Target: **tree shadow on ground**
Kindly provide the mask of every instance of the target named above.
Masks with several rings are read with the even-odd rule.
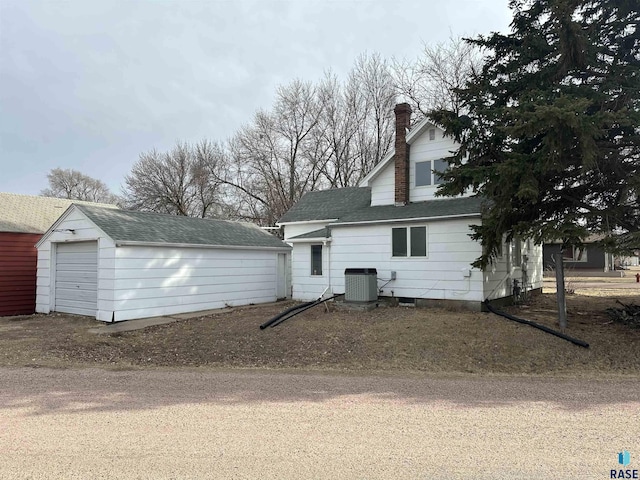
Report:
[[[579,411],[611,406],[640,409],[640,379],[633,378],[608,380],[525,377],[484,377],[462,376],[440,378],[426,375],[392,375],[362,376],[316,373],[287,373],[268,371],[217,372],[213,371],[108,371],[95,369],[61,370],[19,368],[0,370],[0,380],[3,386],[0,396],[0,411],[22,410],[21,416],[158,409],[175,405],[198,404],[234,405],[299,403],[349,402],[362,400],[375,404],[403,404],[439,408],[492,408],[518,405],[547,404],[552,408]]]

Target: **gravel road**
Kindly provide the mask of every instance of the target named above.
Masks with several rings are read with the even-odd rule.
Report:
[[[632,453],[629,468],[640,468],[640,379],[619,378],[614,380],[472,377],[437,378],[425,375],[389,376],[360,376],[307,373],[180,371],[137,371],[0,369],[0,479],[187,479],[250,478],[254,479],[419,478],[530,479],[609,478],[609,470],[617,468],[617,452],[625,449]]]

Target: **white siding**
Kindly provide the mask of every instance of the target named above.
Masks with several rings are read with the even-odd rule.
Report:
[[[503,245],[503,254],[495,261],[493,265],[488,266],[484,274],[484,297],[491,300],[508,296],[512,294],[513,279],[517,279],[520,283],[523,277],[522,268],[513,265],[513,243]],[[534,245],[532,241],[522,241],[522,256],[527,255],[527,268],[528,284],[527,289],[535,289],[542,288],[543,276],[542,249],[542,245]]]
[[[218,308],[228,305],[239,305],[272,301],[276,300],[277,258],[278,251],[188,248],[144,247],[118,247],[79,211],[73,209],[55,230],[74,229],[74,233],[59,231],[53,232],[38,249],[38,266],[36,312],[49,313],[54,305],[55,266],[56,246],[58,242],[98,240],[98,255],[97,320],[114,321]]]
[[[291,270],[293,290],[292,291],[292,299],[308,301],[319,298],[322,293],[329,284],[329,273],[330,273],[328,261],[330,250],[329,245],[323,245],[322,255],[323,271],[323,275],[311,275],[311,247],[312,243],[294,243],[292,253],[292,266]]]
[[[410,155],[409,182],[410,188],[409,193],[411,202],[418,202],[433,199],[438,185],[434,185],[415,187],[415,163],[429,160],[432,162],[431,167],[433,170],[433,161],[451,156],[451,152],[457,149],[456,143],[450,137],[444,137],[442,130],[436,128],[435,136],[435,140],[429,140],[429,129],[413,141],[410,147]]]
[[[256,303],[276,301],[277,269],[277,251],[193,248],[179,248],[123,246],[116,249],[116,276],[114,288],[115,321],[172,314]]]
[[[396,271],[396,280],[389,282],[383,289],[381,296],[409,297],[414,298],[481,301],[483,297],[483,280],[481,272],[471,269],[470,264],[480,255],[481,249],[479,244],[470,240],[468,235],[471,231],[468,220],[458,219],[425,223],[385,224],[358,226],[333,227],[330,248],[323,248],[323,276],[310,276],[310,244],[295,244],[292,255],[293,298],[299,300],[310,300],[318,297],[329,284],[333,294],[344,293],[344,272],[346,268],[377,268],[380,287],[389,279],[392,271]],[[413,257],[403,258],[393,258],[391,251],[391,229],[396,227],[426,225],[428,254],[426,258]],[[464,276],[463,270],[472,272],[470,276]],[[330,270],[326,267],[330,261]]]
[[[97,319],[111,321],[113,309],[112,293],[108,290],[112,284],[115,245],[111,239],[107,237],[89,221],[78,210],[72,210],[55,229],[60,231],[54,231],[38,249],[38,262],[36,300],[36,311],[40,313],[50,313],[55,305],[54,291],[55,279],[55,244],[61,242],[74,242],[92,240],[98,240],[98,310]],[[74,232],[62,231],[67,229],[74,230]]]
[[[467,237],[470,232],[469,221],[461,219],[423,223],[397,224],[337,228],[333,230],[333,239],[331,254],[331,272],[333,293],[344,293],[344,272],[346,268],[377,268],[380,288],[391,276],[391,271],[396,271],[396,279],[384,286],[381,296],[390,296],[429,299],[464,300],[481,300],[483,289],[481,272],[471,270],[470,264],[480,255],[480,245]],[[407,226],[427,225],[427,257],[393,258],[391,251],[391,228]],[[463,270],[472,271],[470,276],[464,276]]]
[[[395,203],[395,166],[392,160],[378,175],[370,184],[371,188],[371,206],[382,205],[390,205]]]
[[[429,139],[429,127],[422,134],[413,140],[410,146],[409,191],[410,202],[418,202],[433,199],[438,185],[434,185],[415,187],[415,163],[430,160],[433,168],[433,161],[451,156],[452,152],[457,149],[457,144],[450,138],[444,136],[442,129],[436,128],[434,141]],[[395,166],[393,160],[388,163],[368,185],[371,189],[371,205],[390,205],[395,203]]]

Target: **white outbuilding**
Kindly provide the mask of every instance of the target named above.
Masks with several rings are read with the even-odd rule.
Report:
[[[280,298],[286,298],[290,288],[287,274],[291,247],[254,225],[231,221],[193,218],[143,212],[135,212],[73,204],[43,236],[38,243],[36,311],[41,313],[60,312],[88,315],[105,322],[111,322],[242,305],[270,302]]]

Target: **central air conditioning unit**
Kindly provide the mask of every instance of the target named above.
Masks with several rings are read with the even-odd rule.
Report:
[[[378,297],[377,278],[377,270],[374,268],[347,268],[345,271],[345,301],[350,302],[372,302],[377,301]]]

